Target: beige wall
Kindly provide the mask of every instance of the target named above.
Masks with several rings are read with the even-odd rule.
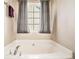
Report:
[[[74,25],[75,21],[75,9],[74,11],[75,7],[75,4],[74,6],[75,0],[57,0],[57,40],[56,41],[62,45],[72,50],[73,51],[75,51],[75,45],[74,47],[75,43],[75,23]]]
[[[15,31],[16,27],[15,25],[16,25],[17,14],[18,4],[17,0],[5,0],[5,1],[8,5],[6,5],[5,3],[4,6],[4,29],[5,27],[4,32],[5,32],[4,35],[5,33],[4,38],[5,38],[4,41],[5,44],[3,45],[6,45],[10,43],[14,40],[16,39],[16,34],[15,36],[16,30]],[[8,17],[8,6],[9,4],[14,8],[14,16],[16,17],[12,18]]]

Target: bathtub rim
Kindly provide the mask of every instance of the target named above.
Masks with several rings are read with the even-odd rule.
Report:
[[[64,56],[62,57],[65,58],[71,58],[72,56],[72,51],[70,49],[66,48],[54,41],[45,39],[44,40],[50,41],[48,42],[52,42],[64,48],[70,52],[70,55]],[[24,56],[24,53],[22,57],[31,55],[33,56],[36,55],[34,56],[38,56],[42,55],[43,59],[45,57],[43,56],[49,55],[50,56],[54,56],[52,54],[54,53],[44,53],[46,54],[27,54],[29,55],[25,54]],[[11,45],[16,43],[18,41],[16,40],[14,41],[8,45],[4,47],[6,48],[5,49]],[[60,57],[57,56],[56,58],[63,58],[59,56]],[[23,41],[26,39],[22,40]],[[32,40],[34,39],[29,39]],[[54,58],[56,57],[51,57]],[[42,40],[41,38],[40,40]],[[27,38],[27,40],[28,40],[28,39]],[[21,41],[21,40],[20,39],[20,41]],[[55,56],[56,56],[56,55],[55,54]]]

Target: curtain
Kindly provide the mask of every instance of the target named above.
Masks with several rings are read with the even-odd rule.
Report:
[[[28,33],[27,28],[27,0],[19,0],[19,14],[18,18],[17,31],[19,33]]]
[[[39,1],[41,2],[41,23],[40,32],[43,33],[50,33],[50,25],[49,21],[50,23],[49,14],[49,1],[47,0],[43,0]]]

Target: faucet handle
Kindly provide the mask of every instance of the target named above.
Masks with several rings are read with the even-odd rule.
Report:
[[[21,46],[19,45],[17,45],[16,48],[17,49]]]
[[[9,53],[11,56],[12,53],[10,49]]]
[[[21,56],[21,52],[20,51],[19,56]]]
[[[13,54],[16,55],[17,51],[16,49]]]

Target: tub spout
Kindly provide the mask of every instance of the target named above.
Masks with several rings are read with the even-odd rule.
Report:
[[[35,46],[35,43],[33,43],[32,46]]]

